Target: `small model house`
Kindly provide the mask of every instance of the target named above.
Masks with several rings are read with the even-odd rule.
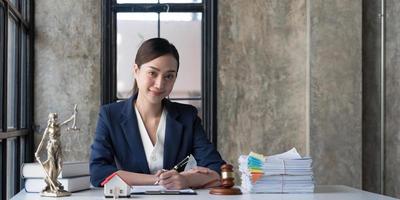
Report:
[[[105,197],[109,198],[118,197],[130,197],[130,186],[122,179],[115,173],[113,173],[104,180],[101,184],[103,187],[104,185],[104,193]]]

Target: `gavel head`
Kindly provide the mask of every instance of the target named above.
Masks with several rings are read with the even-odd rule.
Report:
[[[225,164],[221,166],[221,183],[222,187],[226,188],[230,188],[234,186],[234,181],[233,166],[229,164]]]

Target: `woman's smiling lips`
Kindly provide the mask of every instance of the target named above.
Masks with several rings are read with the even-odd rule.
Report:
[[[150,94],[154,96],[161,96],[164,92],[150,91],[149,92]]]

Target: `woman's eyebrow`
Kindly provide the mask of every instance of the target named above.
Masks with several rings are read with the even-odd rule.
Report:
[[[147,66],[150,68],[157,71],[159,71],[161,70],[153,66]]]
[[[162,71],[158,68],[153,66],[147,66],[150,68],[159,72]],[[174,73],[177,71],[175,70],[169,70],[164,73],[172,73],[170,72]]]

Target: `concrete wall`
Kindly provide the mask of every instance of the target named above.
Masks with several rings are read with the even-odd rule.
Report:
[[[259,0],[250,2],[244,1],[226,1],[219,1],[219,11],[218,76],[218,144],[219,149],[226,161],[236,164],[239,154],[247,154],[251,151],[267,154],[273,154],[287,150],[292,147],[297,147],[302,154],[306,153],[306,20],[306,5],[304,0],[278,0],[271,1]]]
[[[400,198],[400,168],[397,166],[400,166],[400,127],[399,129],[400,120],[400,63],[400,1],[394,0],[386,0],[386,30],[385,49],[386,53],[385,58],[386,59],[385,66],[385,142],[385,180],[385,194],[386,194]]]
[[[78,108],[79,112],[77,121],[80,131],[76,132],[68,132],[63,128],[61,140],[63,144],[64,158],[67,161],[80,160],[88,160],[89,156],[89,146],[92,142],[100,101],[100,50],[101,40],[100,5],[101,1],[93,0],[87,0],[83,1],[75,0],[64,1],[38,0],[35,3],[35,78],[34,93],[35,97],[34,110],[34,117],[36,126],[35,140],[37,145],[47,124],[48,112],[55,112],[59,113],[59,119],[64,120],[72,115],[74,104],[78,104]]]
[[[343,184],[359,188],[361,187],[361,158],[362,154],[361,143],[361,80],[362,75],[361,66],[361,22],[362,0],[335,0],[331,1],[317,0],[312,0],[310,6],[310,80],[311,84],[310,95],[310,154],[314,160],[314,171],[317,184]]]
[[[314,168],[317,184],[343,184],[361,188],[361,1],[350,0],[346,1],[309,1],[287,0],[254,1],[250,4],[246,1],[219,1],[219,49],[218,92],[218,147],[226,160],[235,163],[238,155],[247,153],[251,150],[266,154],[278,153],[295,146],[304,156],[308,151],[314,159]],[[308,130],[308,116],[310,121]],[[307,23],[308,16],[310,24]]]

